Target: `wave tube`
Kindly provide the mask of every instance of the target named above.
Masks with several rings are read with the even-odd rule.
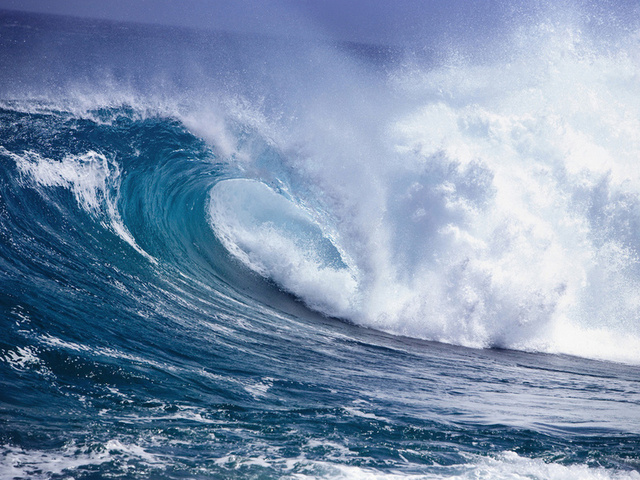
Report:
[[[252,270],[275,282],[287,291],[299,297],[310,307],[329,315],[343,316],[352,315],[357,289],[357,274],[346,263],[336,247],[309,215],[291,201],[260,182],[246,179],[222,180],[211,189],[209,215],[212,227],[222,243],[235,257]]]

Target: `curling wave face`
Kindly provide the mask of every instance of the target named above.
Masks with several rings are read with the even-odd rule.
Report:
[[[244,292],[248,279],[234,267],[242,264],[320,313],[397,334],[461,345],[563,353],[637,363],[640,344],[639,182],[637,61],[631,53],[637,42],[632,32],[605,46],[569,26],[542,23],[514,31],[501,55],[487,59],[441,58],[428,64],[397,63],[386,75],[343,57],[335,59],[325,47],[308,46],[292,54],[306,56],[310,48],[330,75],[293,78],[287,95],[256,104],[250,97],[224,91],[210,104],[138,99],[131,93],[114,94],[115,110],[104,109],[105,99],[87,94],[61,104],[31,103],[18,109],[42,113],[51,119],[73,116],[120,128],[135,120],[169,118],[209,149],[212,160],[156,166],[149,182],[128,151],[115,155],[92,146],[54,157],[36,149],[2,149],[8,159],[40,187],[68,187],[82,207],[150,261],[157,261],[154,249],[186,253],[185,268],[201,269],[198,255],[228,252],[236,263],[205,260]],[[180,215],[172,203],[165,212],[144,207],[164,186],[178,189],[195,210]],[[187,231],[194,237],[187,242],[166,222],[173,215],[192,220]],[[330,91],[332,96],[308,98],[308,84],[317,92]],[[181,179],[166,180],[162,170]],[[125,196],[133,194],[140,199],[137,204]]]
[[[28,102],[17,107],[7,104],[7,115],[39,114],[49,131],[71,137],[73,128],[113,129],[127,135],[128,129],[151,128],[183,150],[186,156],[151,167],[138,158],[141,148],[126,137],[121,145],[79,145],[74,152],[3,146],[2,154],[18,169],[23,182],[45,192],[57,187],[72,191],[78,205],[150,262],[183,260],[177,271],[223,278],[227,286],[271,304],[278,292],[248,273],[254,272],[318,312],[391,333],[461,345],[552,352],[637,363],[639,359],[640,279],[638,237],[640,229],[638,87],[633,80],[639,66],[629,52],[635,43],[633,35],[621,39],[614,54],[579,32],[542,24],[512,34],[510,52],[484,61],[440,60],[426,67],[420,64],[395,66],[391,75],[371,77],[369,67],[328,56],[327,50],[315,46],[333,77],[317,79],[316,91],[329,90],[338,96],[299,103],[308,92],[291,87],[289,99],[276,99],[281,108],[292,108],[296,116],[274,115],[270,104],[256,105],[249,98],[225,93],[209,106],[137,99],[129,94],[113,98],[117,108],[104,108],[104,98],[87,95],[60,104]],[[534,56],[525,46],[533,42],[541,48]],[[169,205],[149,199],[171,198]],[[174,122],[175,131],[166,129],[165,121]],[[370,80],[354,88],[354,79]],[[187,138],[193,153],[181,146]]]

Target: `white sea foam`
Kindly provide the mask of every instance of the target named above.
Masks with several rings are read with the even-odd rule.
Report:
[[[43,362],[38,356],[36,349],[30,346],[22,347],[19,346],[14,349],[4,350],[0,350],[0,361],[4,361],[13,368],[20,371],[36,368],[40,369],[43,368]]]
[[[12,153],[0,145],[0,152],[10,157],[15,161],[19,171],[26,177],[36,182],[36,185],[43,187],[63,187],[72,191],[78,204],[87,212],[99,218],[103,218],[104,226],[110,229],[139,253],[152,262],[157,261],[140,247],[123,222],[117,206],[119,187],[120,170],[116,162],[110,161],[105,155],[91,150],[81,155],[68,155],[60,160],[46,158],[35,152],[26,151],[21,154]]]
[[[229,469],[237,471],[242,468],[254,468],[274,469],[280,473],[281,478],[302,479],[353,479],[382,480],[404,479],[423,480],[455,480],[478,479],[514,480],[518,479],[545,480],[640,480],[638,471],[610,469],[579,464],[569,465],[522,457],[513,452],[504,452],[495,456],[470,456],[468,463],[445,466],[426,466],[413,468],[411,474],[390,468],[384,471],[369,467],[356,466],[328,461],[309,460],[304,454],[293,458],[273,458],[271,454],[255,456],[229,455],[214,460],[215,467],[210,472],[208,468],[202,468],[202,473],[218,475],[223,471]],[[124,443],[118,440],[111,440],[103,444],[96,444],[90,447],[79,447],[72,443],[59,450],[27,450],[11,446],[0,446],[0,476],[4,478],[27,479],[43,479],[66,474],[72,478],[75,470],[103,464],[109,462],[117,462],[126,472],[142,466],[163,471],[169,464],[167,459],[150,453],[138,445]],[[308,447],[329,447],[338,452],[342,450],[339,445],[311,442]],[[345,460],[352,457],[352,452],[345,450],[342,454]]]
[[[506,452],[488,457],[470,455],[468,463],[445,466],[416,466],[411,469],[412,473],[398,469],[390,468],[384,471],[372,467],[356,466],[340,462],[311,460],[302,455],[296,458],[274,459],[270,455],[250,457],[235,455],[222,457],[215,462],[219,467],[237,469],[255,466],[276,469],[281,472],[280,478],[329,480],[350,479],[377,480],[465,480],[469,479],[516,480],[524,479],[535,480],[640,480],[640,474],[636,471],[608,469],[600,467],[594,468],[583,464],[565,465],[520,456],[513,452]],[[345,451],[342,460],[347,461],[353,458],[353,452]],[[328,443],[332,449],[340,451],[335,445]],[[322,445],[309,444],[312,447]]]
[[[147,452],[143,448],[136,445],[123,443],[118,440],[110,440],[103,444],[97,444],[90,447],[79,447],[72,442],[58,450],[28,450],[8,445],[0,446],[0,478],[25,479],[46,479],[72,472],[76,469],[92,465],[97,466],[109,462],[117,461],[121,463],[125,469],[128,462],[161,468],[166,464],[160,458]]]
[[[585,465],[573,465],[567,466],[556,463],[548,463],[542,460],[522,457],[512,452],[505,452],[495,457],[478,457],[467,464],[444,467],[426,467],[427,473],[406,474],[402,473],[386,472],[364,467],[331,464],[322,462],[310,463],[307,468],[311,473],[293,473],[290,478],[305,479],[336,479],[389,480],[409,479],[416,480],[460,480],[473,479],[516,480],[520,479],[541,480],[633,480],[640,479],[640,473],[633,471],[614,470],[602,468],[591,468]]]

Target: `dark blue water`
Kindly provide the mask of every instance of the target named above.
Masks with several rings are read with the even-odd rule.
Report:
[[[427,53],[355,44],[314,42],[6,13],[0,14],[1,97],[0,102],[0,477],[60,479],[137,478],[431,478],[640,479],[639,194],[638,64],[626,34],[600,45],[574,25],[530,25],[515,38],[536,44],[535,56],[518,49],[490,62],[473,47],[469,58],[434,58],[435,45]]]

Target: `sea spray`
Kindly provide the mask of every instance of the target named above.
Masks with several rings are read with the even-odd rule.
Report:
[[[389,332],[469,346],[509,348],[567,353],[636,362],[640,344],[640,268],[638,252],[640,225],[639,169],[636,162],[640,154],[640,92],[635,81],[640,67],[632,52],[638,41],[634,33],[619,39],[615,49],[583,33],[577,25],[542,23],[514,30],[492,59],[456,55],[427,65],[405,64],[392,70],[384,82],[373,83],[350,96],[311,101],[311,110],[298,109],[295,124],[285,122],[283,131],[273,134],[273,123],[264,134],[276,155],[277,180],[322,214],[328,228],[338,231],[339,247],[353,260],[358,273],[358,293],[339,291],[325,299],[320,311]],[[233,113],[259,137],[265,124],[259,111],[245,107]],[[367,76],[356,64],[328,83],[352,93],[348,78],[357,85]],[[244,151],[242,170],[269,183],[274,179],[261,173],[260,162],[265,156]],[[347,311],[337,306],[358,296],[358,308]],[[270,277],[287,289],[286,280]],[[295,292],[304,301],[311,303],[300,290]]]

